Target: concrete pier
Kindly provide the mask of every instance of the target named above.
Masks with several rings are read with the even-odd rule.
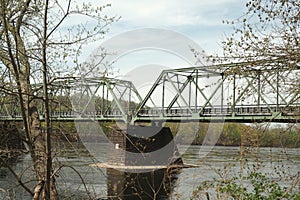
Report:
[[[170,128],[166,127],[148,126],[143,126],[129,125],[121,128],[116,126],[112,128],[109,135],[109,139],[113,144],[108,151],[108,164],[116,165],[135,166],[167,166],[171,164],[183,164],[173,138]]]
[[[0,124],[0,142],[1,140],[0,146],[0,150],[23,150],[25,149],[22,136],[14,123],[5,122]]]

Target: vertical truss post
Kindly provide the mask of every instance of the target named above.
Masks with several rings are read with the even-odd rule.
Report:
[[[235,111],[236,97],[236,74],[234,74],[233,77],[233,96],[232,111],[232,115],[235,116]]]
[[[165,96],[165,76],[161,77],[163,78],[162,91],[162,114],[164,117],[164,104],[165,98],[164,100]]]
[[[221,91],[221,114],[223,114],[223,110],[224,104],[223,106],[224,102],[224,73],[221,73],[222,80]]]
[[[128,110],[130,113],[131,106],[130,108],[131,100],[132,87],[131,83],[130,85],[129,88],[130,86],[129,91],[128,104]]]
[[[105,107],[104,103],[105,104],[104,100],[105,92],[105,86],[103,83],[102,88],[102,101],[101,105],[102,103],[101,108],[101,114],[104,115],[104,105]]]
[[[195,113],[197,110],[197,105],[198,91],[198,87],[197,89],[198,85],[198,70],[196,70],[196,83],[195,90],[196,88],[195,95]]]
[[[261,80],[260,76],[261,74],[260,70],[258,70],[257,74],[258,78],[257,76],[258,80],[258,94],[257,103],[258,109],[260,109],[260,105],[261,95]]]
[[[276,73],[276,112],[280,111],[279,110],[279,70],[277,70]]]
[[[112,106],[110,105],[109,104],[108,97],[109,94],[107,82],[106,84],[105,82],[106,86],[106,105],[107,109],[105,110],[109,111],[108,107],[109,109],[109,106]]]
[[[188,99],[189,103],[188,101],[188,106],[191,107],[191,81],[190,81],[192,78],[192,76],[188,76],[189,84],[189,101]]]

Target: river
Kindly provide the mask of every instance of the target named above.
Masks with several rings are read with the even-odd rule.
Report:
[[[154,199],[153,196],[157,199],[191,199],[194,190],[205,180],[211,180],[214,178],[237,176],[240,172],[245,175],[255,167],[255,170],[265,173],[273,179],[277,181],[284,186],[289,186],[293,180],[287,178],[300,173],[300,149],[266,148],[249,148],[247,152],[243,151],[238,147],[214,147],[188,146],[182,145],[178,146],[179,151],[183,153],[182,157],[185,164],[190,164],[197,165],[197,167],[187,168],[173,171],[159,170],[153,172],[138,174],[110,169],[100,168],[90,165],[93,163],[105,162],[107,153],[108,145],[104,143],[97,143],[89,145],[97,148],[98,153],[96,158],[90,155],[81,143],[55,142],[54,166],[56,169],[60,166],[64,166],[59,172],[56,178],[58,189],[61,195],[61,199],[87,199],[90,197],[93,199],[105,199],[109,196],[113,199]],[[7,168],[3,167],[0,170],[0,199],[32,199],[23,191]],[[30,181],[25,183],[29,187],[33,187],[35,183],[31,167],[30,155],[26,154],[10,161],[11,166],[23,180]],[[299,185],[295,188],[300,191]]]

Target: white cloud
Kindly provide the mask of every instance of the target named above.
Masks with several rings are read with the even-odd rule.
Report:
[[[112,24],[111,29],[106,38],[108,39],[121,33],[139,28],[159,28],[166,29],[178,32],[188,37],[200,45],[204,50],[210,54],[219,53],[222,51],[219,45],[225,31],[232,28],[222,24],[222,20],[227,19],[233,19],[242,15],[244,2],[239,0],[158,0],[107,0],[103,1],[95,0],[91,0],[97,5],[111,3],[112,7],[104,10],[108,15],[121,16],[121,19],[117,22]]]
[[[231,10],[227,6],[234,3],[237,4],[243,4],[238,0],[214,0],[216,1],[208,0],[187,0],[183,1],[165,0],[142,0],[138,1],[134,0],[111,0],[112,6],[112,12],[122,16],[123,20],[133,25],[138,26],[144,25],[147,26],[158,26],[156,25],[165,26],[197,25],[206,24],[221,24],[220,18],[222,15],[226,15],[227,10]],[[205,14],[210,14],[210,12],[214,12],[216,16],[212,17],[211,14],[208,18]]]

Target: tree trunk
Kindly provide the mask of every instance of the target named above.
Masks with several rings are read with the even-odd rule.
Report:
[[[46,199],[46,193],[45,182],[47,170],[46,163],[47,157],[46,150],[45,146],[46,146],[45,136],[41,128],[41,124],[37,107],[33,96],[29,95],[33,92],[31,92],[30,84],[29,80],[21,76],[19,81],[23,96],[23,103],[26,115],[29,116],[24,124],[27,123],[28,130],[29,136],[28,141],[28,145],[30,148],[31,155],[38,183],[34,191],[34,199]],[[56,190],[54,177],[52,175],[51,181],[50,196],[52,200],[58,199],[58,195]],[[24,73],[19,73],[22,74]]]
[[[0,57],[1,61],[10,71],[16,81],[17,90],[21,108],[27,142],[29,148],[37,178],[38,184],[35,190],[35,199],[41,198],[45,199],[48,191],[45,190],[45,182],[47,171],[46,163],[47,157],[46,150],[45,137],[41,130],[41,125],[37,108],[35,102],[34,96],[31,90],[30,78],[31,76],[30,71],[31,67],[26,49],[24,40],[23,40],[20,32],[24,15],[25,15],[31,0],[27,0],[23,7],[22,7],[17,21],[10,24],[11,20],[7,18],[9,10],[6,10],[7,1],[1,1],[0,18],[0,28],[4,31],[0,33],[6,44],[5,48],[0,49]],[[54,182],[54,178],[51,179],[50,199],[57,199],[58,197]]]

